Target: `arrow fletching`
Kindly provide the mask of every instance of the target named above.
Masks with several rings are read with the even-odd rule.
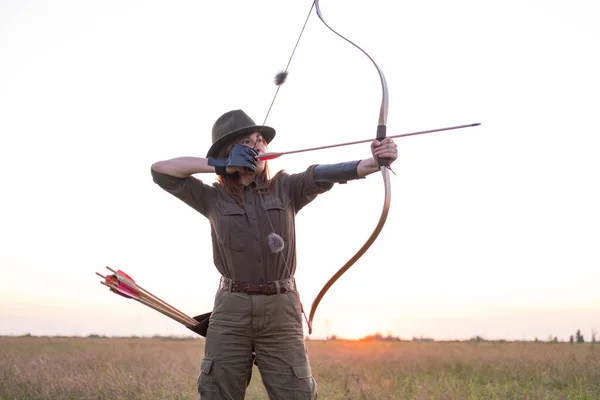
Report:
[[[257,156],[257,158],[263,161],[265,161],[275,159],[281,156],[282,154],[283,153],[274,152],[270,152],[268,153],[264,153]]]

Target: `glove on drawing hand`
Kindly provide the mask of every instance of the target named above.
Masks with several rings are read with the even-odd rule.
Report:
[[[252,172],[254,172],[257,162],[256,158],[258,154],[255,150],[247,146],[239,144],[234,144],[231,149],[228,158],[208,158],[208,165],[215,166],[215,172],[219,175],[227,175],[227,167],[232,167],[245,168]]]

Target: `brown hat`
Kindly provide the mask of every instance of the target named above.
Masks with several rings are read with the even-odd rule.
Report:
[[[219,150],[225,143],[237,137],[250,133],[259,131],[268,145],[275,136],[276,132],[272,127],[256,125],[252,119],[242,110],[234,110],[226,113],[219,117],[213,126],[212,133],[212,145],[208,151],[207,157],[216,157]]]

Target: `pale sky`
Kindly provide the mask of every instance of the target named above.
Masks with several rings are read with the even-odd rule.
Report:
[[[312,339],[334,334],[352,339],[377,332],[408,338],[421,335],[438,339],[464,339],[478,335],[490,338],[523,339],[558,337],[566,341],[579,327],[587,340],[600,325],[600,187],[600,87],[599,29],[593,1],[382,1],[321,0],[322,13],[332,27],[364,48],[383,69],[390,89],[389,135],[481,121],[480,127],[395,140],[400,150],[392,178],[392,205],[386,226],[372,248],[330,289],[317,310]],[[152,183],[149,166],[155,161],[185,155],[204,156],[210,144],[210,130],[216,118],[228,110],[240,108],[262,123],[275,90],[272,77],[285,66],[312,2],[264,0],[250,1],[73,1],[0,0],[0,165],[3,181],[0,212],[0,334],[121,335],[190,334],[186,328],[134,301],[115,296],[97,282],[106,265],[126,271],[144,287],[192,316],[210,311],[219,276],[213,264],[208,220]],[[381,95],[377,71],[364,55],[326,29],[313,12],[269,119],[278,134],[269,149],[282,151],[374,137]],[[322,285],[355,253],[375,227],[384,199],[380,174],[335,187],[300,212],[297,217],[298,255],[297,279],[306,313]],[[370,157],[368,144],[287,156],[271,162],[271,169],[301,172],[311,164],[340,162]]]

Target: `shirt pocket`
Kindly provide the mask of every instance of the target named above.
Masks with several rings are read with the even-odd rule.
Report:
[[[287,233],[293,225],[293,217],[290,211],[289,201],[285,203],[282,199],[276,198],[265,198],[264,203],[264,208],[274,226],[273,227],[276,233],[283,237],[287,240]]]
[[[246,232],[246,214],[244,209],[235,204],[229,203],[217,203],[216,207],[217,211],[217,219],[215,228],[218,238],[226,247],[236,251],[241,251],[245,250],[245,240],[244,232]]]

